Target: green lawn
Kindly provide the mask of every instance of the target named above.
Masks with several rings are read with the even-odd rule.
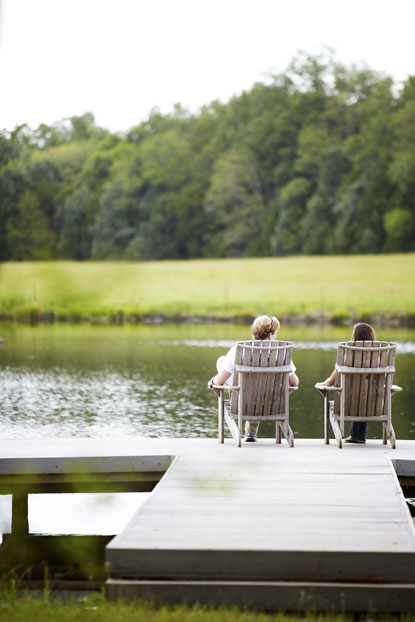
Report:
[[[252,316],[262,313],[272,313],[278,316],[322,314],[328,317],[361,317],[373,315],[386,315],[402,316],[415,315],[415,254],[303,257],[149,262],[29,262],[0,264],[0,316],[26,320],[48,314],[74,319],[81,318],[90,319],[120,314],[135,317],[151,313],[159,313],[171,317],[178,315],[204,315],[225,317]]]
[[[216,609],[201,607],[156,607],[142,603],[137,603],[107,602],[98,594],[76,601],[63,603],[59,600],[51,600],[42,597],[34,598],[25,597],[18,599],[5,598],[0,603],[0,618],[1,622],[86,622],[299,622],[352,622],[356,619],[352,613],[348,615],[324,613],[307,614],[299,613],[286,614],[282,613],[268,613],[239,610],[235,608],[224,608]],[[377,615],[369,614],[358,618],[363,622],[414,622],[415,618],[413,614],[391,615]]]

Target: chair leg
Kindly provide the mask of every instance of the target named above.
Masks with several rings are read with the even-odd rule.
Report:
[[[238,447],[241,447],[241,440],[243,432],[242,429],[243,424],[242,417],[240,409],[239,408],[238,417],[238,438],[237,443]]]
[[[294,436],[292,430],[290,426],[288,426],[289,432],[289,438],[287,439],[289,444],[290,448],[293,448],[294,446]]]
[[[394,430],[392,425],[390,425],[389,437],[392,449],[396,449],[396,438]]]
[[[383,444],[386,445],[387,443],[388,438],[387,429],[387,425],[385,422],[382,424],[383,430]]]
[[[276,443],[279,444],[281,443],[281,434],[280,425],[278,421],[276,421]]]
[[[241,447],[241,436],[240,431],[236,422],[229,414],[227,410],[228,409],[224,409],[224,415],[225,421],[232,435],[232,436],[236,443],[238,447]]]
[[[338,448],[342,449],[342,432],[337,420],[335,418],[330,408],[330,421],[334,436],[335,436],[338,446]]]
[[[294,438],[292,430],[290,426],[287,422],[283,422],[285,423],[281,424],[284,434],[289,445],[289,447],[293,448],[294,446]]]
[[[330,426],[329,417],[329,412],[330,408],[328,394],[325,396],[324,403],[324,436],[325,444],[329,444],[329,430]]]
[[[220,397],[219,395],[218,404],[218,431],[219,443],[223,444],[224,442],[224,401],[222,391]]]

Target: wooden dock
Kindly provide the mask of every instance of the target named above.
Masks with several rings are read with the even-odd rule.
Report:
[[[220,446],[216,439],[76,439],[45,441],[0,442],[0,487],[18,473],[53,475],[87,472],[104,482],[108,474],[112,474],[150,473],[155,486],[148,499],[133,517],[125,529],[107,545],[106,558],[109,565],[108,593],[110,597],[143,598],[163,602],[191,602],[225,603],[264,609],[360,611],[415,611],[415,528],[398,480],[399,475],[415,483],[415,441],[398,441],[398,448],[393,450],[378,441],[369,441],[365,446],[347,445],[340,451],[333,443],[327,446],[321,439],[297,440],[294,448],[265,439],[237,448],[231,440]]]

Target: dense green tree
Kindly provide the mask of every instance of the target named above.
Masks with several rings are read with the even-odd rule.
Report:
[[[415,153],[414,149],[415,141],[415,76],[412,76],[405,82],[401,98],[392,116],[391,123],[393,135],[391,153],[391,158],[388,170],[389,178],[394,189],[390,214],[385,214],[386,244],[386,250],[398,249],[404,251],[415,250]],[[406,235],[402,230],[403,223],[406,223]],[[397,235],[400,228],[402,235]]]
[[[17,145],[5,135],[5,132],[0,132],[0,167],[6,164],[10,160],[16,159],[19,155],[19,149]]]
[[[120,145],[120,140],[117,136],[109,135],[99,142],[89,154],[82,168],[78,181],[82,184],[86,185],[92,192],[101,193],[105,185],[109,180],[112,167],[117,158],[117,149]]]
[[[336,219],[334,211],[338,190],[344,175],[349,171],[350,163],[339,147],[332,147],[325,150],[318,159],[318,178],[316,191],[307,202],[305,215],[302,220],[302,250],[307,254],[322,254],[331,253],[333,249],[333,236]]]
[[[18,204],[23,193],[28,186],[27,172],[23,162],[19,159],[13,159],[4,166],[0,168],[0,260],[4,261],[11,258],[11,248],[7,233],[9,222],[16,217],[17,209]]]
[[[91,237],[89,227],[92,223],[89,222],[89,216],[91,204],[93,204],[94,196],[84,185],[75,190],[75,192],[66,199],[64,206],[63,224],[59,244],[59,250],[63,257],[79,260],[84,260],[90,258],[90,251]]]
[[[43,124],[33,130],[24,123],[11,132],[0,132],[0,260],[60,257],[84,260],[119,258],[137,260],[228,256],[415,251],[415,76],[410,76],[400,89],[390,78],[363,66],[347,67],[337,62],[329,48],[318,55],[298,54],[283,73],[271,76],[225,103],[213,100],[193,115],[178,104],[167,115],[154,108],[147,119],[124,134],[113,134],[97,126],[91,113],[66,118],[52,125]]]
[[[123,250],[127,247],[136,232],[136,218],[135,201],[133,197],[126,193],[121,180],[116,178],[111,184],[103,195],[100,205],[93,224],[90,229],[92,236],[92,244],[91,257],[96,260],[121,258],[123,254]]]
[[[210,187],[206,196],[206,211],[213,220],[213,224],[210,228],[210,245],[212,252],[220,256],[244,256],[256,253],[255,243],[260,238],[264,228],[265,216],[264,200],[258,167],[254,157],[247,149],[235,148],[225,154],[216,164]]]
[[[272,253],[276,255],[282,255],[297,254],[301,253],[302,245],[302,240],[301,223],[305,213],[306,205],[307,201],[310,196],[313,187],[312,182],[304,177],[295,177],[282,189],[276,203],[277,207],[277,218],[274,230],[270,241]]]
[[[384,215],[386,235],[386,242],[385,247],[387,251],[394,252],[401,252],[414,250],[414,224],[412,214],[407,210],[399,208],[395,208]]]
[[[17,211],[12,219],[8,222],[7,231],[8,241],[10,252],[10,259],[18,261],[25,260],[34,260],[51,259],[54,254],[56,241],[52,231],[49,230],[47,219],[41,208],[39,200],[35,193],[26,190],[20,199],[17,207]]]

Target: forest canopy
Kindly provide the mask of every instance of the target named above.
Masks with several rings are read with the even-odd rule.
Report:
[[[0,133],[0,261],[41,260],[60,258],[79,260],[148,260],[226,257],[403,252],[415,251],[415,75],[398,88],[391,78],[364,67],[344,67],[330,55],[311,56],[301,52],[283,74],[273,76],[224,103],[215,100],[192,115],[178,104],[169,115],[152,110],[148,119],[124,133],[112,133],[97,126],[91,113],[66,119],[51,126],[43,124],[34,130],[25,125]]]

